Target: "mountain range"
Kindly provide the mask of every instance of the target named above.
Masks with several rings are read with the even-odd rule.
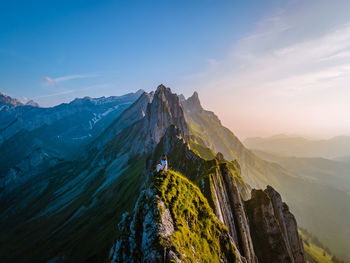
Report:
[[[0,111],[1,128],[0,215],[0,254],[4,262],[286,262],[306,262],[306,255],[296,222],[318,235],[323,242],[339,255],[345,256],[348,239],[349,208],[336,202],[348,200],[335,189],[331,191],[322,184],[312,182],[275,162],[264,160],[246,148],[230,130],[224,127],[214,113],[203,109],[196,91],[188,100],[160,84],[155,92],[148,93],[141,91],[118,97],[77,99],[68,104],[63,104],[50,108],[42,108],[30,105],[13,105],[12,101],[4,104]],[[168,157],[170,170],[166,172],[154,173],[154,166],[164,152]],[[333,213],[338,213],[333,219],[328,216]],[[292,208],[282,201],[282,196]],[[315,217],[321,219],[315,225]]]
[[[0,95],[0,103],[1,107],[0,114],[0,186],[1,192],[14,187],[18,183],[22,183],[28,179],[32,174],[38,173],[56,165],[60,162],[66,159],[72,159],[76,151],[80,151],[84,146],[108,127],[108,125],[136,100],[143,91],[137,92],[118,97],[88,98],[77,99],[67,104],[63,104],[50,108],[43,108],[31,105],[24,105],[17,100],[4,95]]]

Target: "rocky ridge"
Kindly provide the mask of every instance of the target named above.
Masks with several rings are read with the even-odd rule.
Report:
[[[273,208],[272,202],[267,214],[256,212],[261,218],[251,212],[262,208],[261,203],[265,204],[265,196],[256,195],[257,190],[252,191],[252,198],[246,201],[249,190],[240,177],[240,168],[237,162],[229,162],[224,159],[223,155],[219,153],[213,160],[204,160],[198,152],[193,151],[189,145],[191,138],[187,132],[183,132],[181,127],[186,127],[180,113],[175,121],[166,121],[165,124],[170,124],[155,148],[151,158],[148,163],[147,173],[151,174],[153,165],[162,153],[166,153],[169,159],[170,167],[180,172],[197,185],[206,199],[218,222],[224,225],[234,247],[235,254],[239,262],[267,262],[265,252],[269,253],[278,262],[305,262],[304,251],[297,230],[296,222],[285,209],[281,213],[279,209],[281,200],[270,186],[266,191],[270,191],[276,206],[276,212]],[[169,262],[173,259],[177,262],[184,262],[185,258],[191,257],[188,253],[182,254],[177,250],[170,250],[163,255],[164,245],[162,239],[149,237],[150,232],[154,233],[157,237],[162,236],[162,229],[178,229],[174,219],[181,214],[173,214],[172,220],[164,220],[154,211],[172,209],[172,204],[162,203],[157,205],[158,210],[150,207],[148,203],[138,202],[134,211],[143,211],[144,215],[140,217],[135,214],[133,219],[129,218],[129,225],[121,223],[121,230],[129,229],[127,232],[122,232],[122,238],[112,247],[111,254],[114,262],[132,262],[136,261],[149,262],[143,257],[135,254],[131,248],[140,253],[145,253],[142,247],[134,244],[143,244],[151,239],[155,247],[160,245],[161,249],[157,252],[146,253],[150,255],[158,255],[153,258],[154,262]],[[166,231],[168,240],[167,247],[173,248],[176,242],[173,235],[173,231]],[[151,231],[144,225],[149,211],[153,211],[152,222],[145,225],[158,226]],[[259,219],[274,223],[272,236],[269,228],[261,228]],[[185,202],[181,199],[181,187],[176,190],[179,202]],[[285,249],[275,251],[275,243]],[[148,200],[143,192],[140,200]],[[223,262],[235,262],[228,260],[223,258]],[[282,213],[284,222],[279,221]],[[151,194],[155,200],[160,199]],[[261,242],[266,248],[260,246]],[[176,112],[182,112],[179,108]],[[149,194],[149,188],[145,191]]]
[[[169,261],[183,262],[187,260],[201,262],[209,261],[218,262],[260,262],[259,245],[255,239],[255,223],[250,217],[250,213],[261,206],[242,201],[249,199],[249,188],[242,179],[238,161],[227,161],[222,154],[215,155],[211,149],[196,144],[201,138],[191,134],[181,100],[170,89],[160,84],[154,94],[144,94],[127,110],[111,123],[108,141],[101,135],[91,144],[88,152],[75,163],[64,162],[52,168],[48,177],[36,177],[40,189],[30,188],[35,184],[28,184],[29,188],[21,193],[22,206],[31,212],[27,222],[16,225],[17,239],[1,239],[0,241],[10,247],[39,230],[47,237],[48,242],[43,249],[32,246],[13,255],[8,253],[6,258],[12,260],[19,255],[26,255],[28,248],[36,252],[26,260],[46,261],[50,259],[63,258],[71,262],[101,262],[105,255],[106,247],[112,247],[113,225],[120,220],[122,213],[131,209],[139,196],[133,213],[124,215],[118,233],[119,237],[111,249],[111,260],[117,262],[160,262]],[[293,253],[304,251],[296,242],[298,235],[295,225],[288,225],[294,221],[285,213],[286,236],[281,228],[276,228],[276,240],[263,240],[264,243],[283,242],[289,241],[289,247]],[[172,170],[167,174],[152,176],[153,167],[162,153],[167,153]],[[89,239],[93,232],[105,243],[103,247]],[[291,258],[286,244],[281,257]],[[17,216],[10,206],[6,211],[6,216]],[[68,239],[72,229],[76,231],[74,240]],[[277,222],[277,216],[272,207],[271,217]],[[14,198],[10,204],[14,207],[19,207]],[[35,235],[31,235],[34,244],[39,241]],[[10,230],[13,223],[4,221]],[[48,185],[52,188],[48,192],[44,185]],[[193,101],[199,103],[198,94]],[[216,115],[207,113],[214,120]],[[271,236],[267,232],[262,238]]]
[[[220,223],[212,212],[205,198],[197,187],[181,175],[172,171],[165,174],[160,173],[153,178],[151,186],[141,193],[135,208],[133,217],[125,213],[122,221],[119,225],[122,237],[116,243],[111,250],[111,262],[182,262],[186,261],[195,262],[203,262],[207,260],[219,262],[245,262],[237,250],[232,239],[229,235],[226,228]]]

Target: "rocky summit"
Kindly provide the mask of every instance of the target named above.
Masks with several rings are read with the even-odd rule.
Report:
[[[170,88],[160,85],[154,93],[140,92],[123,96],[97,99],[85,98],[44,111],[40,107],[26,106],[33,108],[30,114],[19,105],[11,106],[14,113],[9,117],[1,146],[5,147],[16,133],[11,134],[10,130],[20,129],[33,149],[18,159],[8,161],[1,176],[2,186],[0,221],[2,227],[0,237],[2,262],[228,262],[242,262],[246,263],[277,262],[303,263],[307,261],[295,218],[275,188],[268,186],[265,190],[253,189],[256,175],[261,177],[261,170],[250,173],[254,168],[252,156],[228,130],[222,127],[218,117],[213,113],[203,109],[196,91],[188,100],[172,92]],[[69,143],[78,135],[90,137],[79,139],[80,143],[68,150],[48,151],[53,135]],[[169,167],[167,171],[155,172],[154,168],[163,154],[167,155]],[[74,125],[64,131],[56,128],[57,123],[68,122],[75,118]],[[29,120],[40,120],[47,125],[40,124]],[[29,173],[33,166],[37,167],[34,173]],[[2,152],[15,150],[2,148]],[[14,126],[13,118],[20,123]],[[39,139],[50,143],[40,144]],[[82,131],[77,127],[86,127]],[[27,168],[21,163],[26,162]]]

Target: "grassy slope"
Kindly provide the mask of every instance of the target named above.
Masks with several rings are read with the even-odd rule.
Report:
[[[303,241],[304,249],[306,254],[306,258],[308,263],[334,263],[334,261],[332,261],[332,255],[319,246],[318,246],[314,243],[312,241],[311,237],[306,234],[306,233],[302,231],[298,231]]]
[[[189,143],[190,146],[192,151],[196,153],[198,155],[207,160],[211,160],[215,158],[215,154],[210,148],[204,147],[205,146],[199,144],[196,142],[191,140]]]
[[[186,178],[180,174],[171,170],[166,173],[158,174],[154,179],[154,188],[158,196],[165,204],[169,209],[174,220],[175,228],[174,233],[170,236],[171,244],[176,251],[180,253],[184,262],[217,262],[225,256],[230,262],[236,262],[236,258],[233,246],[228,237],[228,232],[225,226],[218,221],[206,199],[198,188]]]

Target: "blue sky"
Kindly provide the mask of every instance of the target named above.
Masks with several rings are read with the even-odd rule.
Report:
[[[339,134],[350,134],[350,125],[345,124],[345,113],[350,111],[344,98],[349,95],[348,64],[350,42],[349,17],[350,8],[347,1],[303,1],[299,0],[285,1],[175,1],[165,0],[161,1],[2,1],[0,11],[0,91],[13,97],[33,99],[43,106],[50,106],[69,101],[77,97],[90,96],[95,97],[124,94],[141,88],[149,91],[162,83],[187,96],[197,89],[205,106],[218,113],[223,122],[242,137],[257,135],[268,135],[279,132],[305,134],[316,136],[331,136]],[[333,121],[332,125],[325,126],[326,121],[319,119],[320,114]],[[298,119],[294,122],[286,121],[290,116]],[[333,98],[328,95],[335,93],[339,96]]]
[[[268,9],[267,5],[258,5],[253,2],[242,4],[244,2],[225,1],[218,3],[214,1],[7,1],[1,8],[0,54],[1,58],[0,86],[3,91],[17,97],[33,97],[43,105],[53,105],[83,94],[97,96],[120,94],[141,88],[149,90],[162,81],[170,86],[177,78],[194,73],[204,65],[210,57],[222,57],[235,40],[241,37]],[[43,78],[47,77],[51,79],[59,78],[72,75],[70,79],[56,83],[56,87],[43,85]],[[50,97],[39,97],[67,91],[78,90],[64,96]]]

